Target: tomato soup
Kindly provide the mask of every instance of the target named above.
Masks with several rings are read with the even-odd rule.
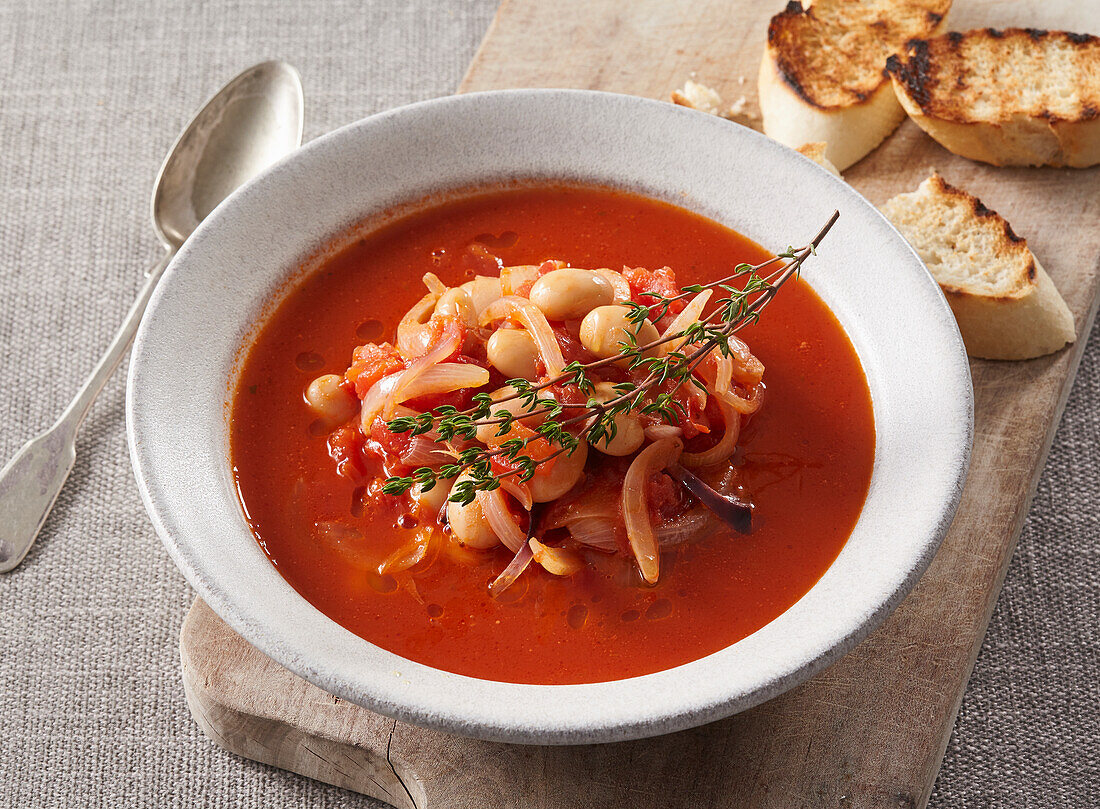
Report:
[[[533,566],[500,598],[491,597],[486,588],[513,556],[503,547],[483,551],[448,545],[435,558],[394,575],[380,575],[378,565],[410,540],[407,505],[374,487],[338,474],[326,438],[303,403],[303,390],[319,373],[343,374],[356,346],[392,339],[399,319],[425,293],[420,278],[428,270],[449,286],[472,278],[488,255],[514,266],[556,259],[577,267],[670,267],[681,284],[703,283],[727,276],[738,262],[756,264],[770,257],[760,246],[708,219],[668,204],[601,188],[541,186],[476,193],[435,204],[374,230],[303,276],[267,318],[243,360],[231,409],[231,459],[244,512],[262,548],[285,579],[321,612],[370,642],[411,660],[457,674],[516,683],[564,684],[604,681],[662,671],[724,649],[775,619],[809,590],[839,554],[859,516],[873,471],[874,425],[869,390],[854,348],[830,311],[805,283],[796,278],[785,285],[758,322],[740,333],[766,368],[764,406],[743,427],[734,461],[741,484],[755,505],[753,532],[743,535],[730,530],[662,550],[660,578],[654,585],[601,558],[565,578]],[[813,236],[788,233],[776,222],[776,243]]]

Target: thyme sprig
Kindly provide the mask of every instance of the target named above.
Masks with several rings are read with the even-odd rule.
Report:
[[[466,505],[474,501],[477,492],[499,489],[502,480],[513,476],[524,482],[530,480],[540,466],[577,449],[582,438],[590,444],[613,440],[617,434],[616,416],[631,412],[647,414],[673,424],[688,415],[676,393],[687,383],[705,390],[705,386],[693,373],[713,351],[731,357],[730,337],[755,322],[786,281],[795,276],[840,216],[836,211],[813,239],[803,248],[791,248],[758,265],[738,264],[729,275],[711,283],[683,286],[677,295],[666,296],[650,291],[643,295],[654,303],[623,302],[630,310],[628,320],[639,328],[645,321],[656,322],[669,315],[673,303],[690,299],[708,289],[722,295],[711,312],[681,330],[640,346],[630,329],[618,355],[588,363],[571,362],[560,374],[536,383],[521,378],[506,381],[516,393],[494,401],[487,392],[474,394],[470,407],[462,410],[448,404],[420,414],[397,417],[387,422],[387,429],[413,437],[428,435],[452,448],[453,458],[436,469],[421,466],[406,476],[389,476],[382,490],[398,496],[417,486],[428,492],[442,481],[465,476],[452,487],[448,500]],[[614,383],[614,395],[604,402],[596,398],[592,372],[612,364],[646,372],[641,382]],[[538,394],[552,387],[572,385],[589,397],[584,404],[563,403]],[[496,427],[495,437],[505,439],[488,447],[477,445],[455,450],[454,445],[474,440],[479,427]],[[524,451],[540,440],[552,451],[537,458]],[[500,406],[518,400],[521,412],[516,414]],[[663,346],[676,341],[676,349],[657,351]],[[507,471],[494,470],[493,460]]]

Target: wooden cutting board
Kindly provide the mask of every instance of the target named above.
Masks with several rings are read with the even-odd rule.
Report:
[[[973,362],[977,427],[971,471],[956,520],[928,572],[898,610],[859,647],[808,683],[748,712],[707,726],[657,739],[589,747],[525,747],[474,741],[398,723],[332,697],[275,664],[235,635],[199,600],[187,618],[180,638],[184,682],[192,712],[209,737],[233,752],[378,797],[399,807],[830,807],[923,807],[928,799],[960,701],[1095,315],[1100,260],[1100,170],[998,169],[954,157],[907,121],[883,146],[844,176],[875,204],[914,187],[934,168],[1005,216],[1028,241],[1071,306],[1080,338],[1075,345],[1051,357],[1020,363]],[[520,87],[592,88],[662,98],[693,74],[732,101],[744,95],[748,114],[757,113],[755,79],[768,19],[783,3],[721,0],[505,0],[460,88],[467,91]],[[989,0],[957,0],[951,28],[1016,25],[1086,31],[1100,27],[1091,3]],[[562,126],[587,126],[587,121],[563,121]]]

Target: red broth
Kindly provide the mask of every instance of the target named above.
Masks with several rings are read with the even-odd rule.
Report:
[[[391,339],[401,315],[424,294],[420,276],[429,269],[453,286],[473,276],[479,244],[509,265],[561,259],[579,267],[672,266],[682,285],[723,277],[739,262],[757,263],[769,256],[761,247],[710,220],[663,202],[598,188],[538,187],[477,194],[427,208],[370,233],[305,277],[273,311],[244,360],[232,408],[231,459],[245,512],[262,548],[291,586],[325,614],[368,641],[409,659],[458,674],[508,682],[554,684],[604,681],[656,672],[697,659],[733,644],[776,618],[806,593],[836,558],[853,529],[866,496],[873,466],[874,428],[869,390],[857,356],[835,317],[802,280],[790,282],[744,338],[765,365],[765,407],[745,426],[738,455],[742,481],[756,504],[754,533],[745,536],[732,533],[662,551],[660,582],[650,587],[604,563],[562,580],[532,566],[498,602],[488,596],[486,586],[510,560],[506,550],[447,552],[423,570],[379,577],[376,565],[412,537],[389,498],[377,497],[337,474],[323,435],[315,435],[302,396],[306,384],[321,373],[342,373],[356,344]],[[776,243],[810,236],[788,233],[776,222]]]

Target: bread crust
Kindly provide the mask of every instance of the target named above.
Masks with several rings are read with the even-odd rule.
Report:
[[[765,134],[793,148],[807,142],[826,141],[828,159],[842,171],[876,148],[906,117],[884,71],[886,56],[901,50],[909,37],[933,35],[943,28],[952,0],[867,0],[856,4],[845,0],[818,0],[806,7],[794,0],[769,23],[767,45],[758,76],[760,103]]]
[[[964,157],[996,165],[1050,165],[1082,168],[1100,163],[1100,39],[1092,35],[1034,29],[986,29],[909,41],[904,52],[887,59],[887,70],[900,103],[910,117],[945,148]],[[998,80],[988,64],[1013,66]]]

